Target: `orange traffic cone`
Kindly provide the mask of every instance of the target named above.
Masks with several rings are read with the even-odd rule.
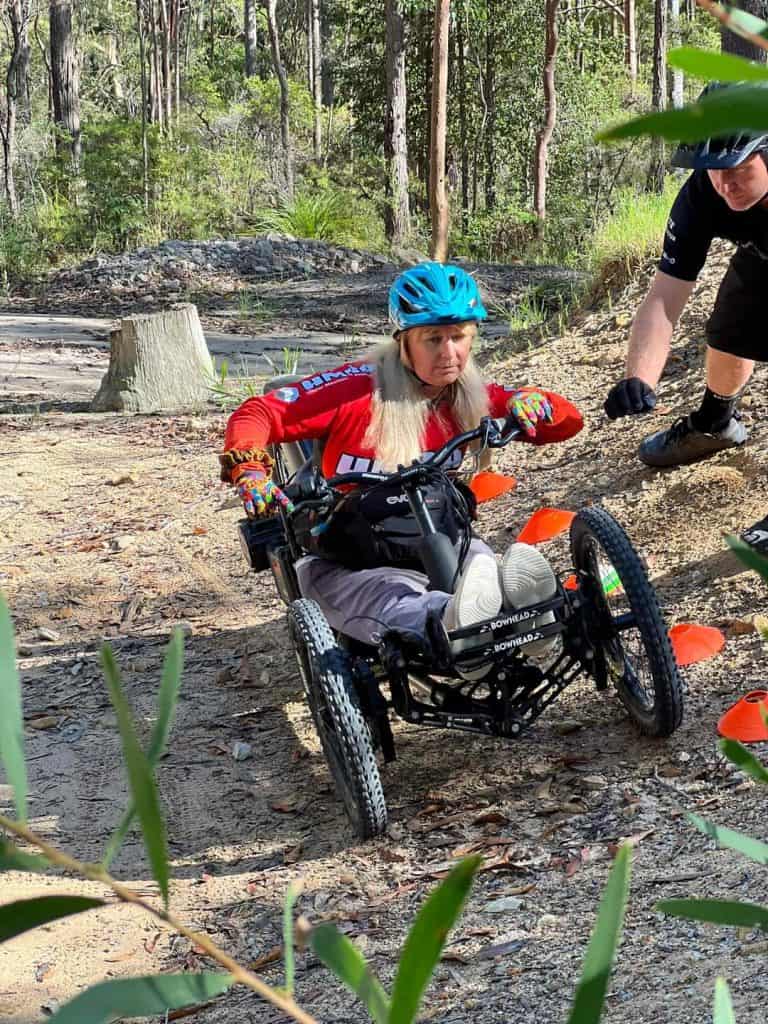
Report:
[[[681,623],[672,627],[669,631],[669,635],[678,666],[685,666],[705,660],[717,654],[724,646],[725,638],[722,632],[714,627],[704,626],[694,623]]]
[[[517,482],[514,477],[505,475],[491,471],[481,471],[472,478],[469,486],[479,503],[491,500],[510,491],[515,487]]]
[[[723,737],[740,741],[744,743],[758,742],[768,740],[768,727],[765,722],[761,711],[768,711],[768,691],[762,690],[756,690],[750,692],[725,712],[718,722],[718,733]]]
[[[533,545],[552,539],[568,528],[575,517],[575,512],[547,507],[539,509],[532,514],[518,535],[517,541]]]

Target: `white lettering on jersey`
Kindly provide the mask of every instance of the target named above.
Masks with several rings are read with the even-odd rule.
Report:
[[[349,453],[342,453],[339,457],[333,475],[356,472],[379,473],[384,472],[380,462],[369,458]],[[463,458],[463,453],[459,450],[455,450],[444,465],[445,469],[453,470],[459,467]],[[424,461],[434,453],[430,451],[422,453],[419,461]]]
[[[373,364],[362,364],[359,366],[353,365],[349,366],[342,370],[330,371],[322,373],[301,382],[301,386],[305,392],[309,392],[344,379],[360,375],[368,375],[372,374],[375,368]]]

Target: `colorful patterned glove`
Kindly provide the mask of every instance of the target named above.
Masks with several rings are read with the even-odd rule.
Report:
[[[552,405],[544,394],[536,390],[520,389],[512,394],[507,406],[510,413],[518,422],[520,426],[530,438],[535,437],[538,423],[544,421],[551,421],[553,414]]]
[[[257,462],[238,466],[233,474],[233,482],[244,505],[246,514],[249,518],[257,518],[267,516],[275,510],[269,506],[280,505],[289,513],[294,510],[294,505],[278,486],[270,478],[270,470]]]

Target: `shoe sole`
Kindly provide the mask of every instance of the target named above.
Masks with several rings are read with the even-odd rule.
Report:
[[[493,556],[480,553],[474,556],[469,564],[463,571],[452,599],[451,620],[455,623],[450,629],[460,629],[497,616],[503,606],[503,596],[498,576],[498,564]]]
[[[521,608],[549,599],[555,595],[557,588],[556,578],[548,561],[535,547],[522,543],[515,543],[506,550],[501,565],[501,576],[505,605],[509,611]],[[537,655],[547,653],[556,643],[556,635],[525,645],[522,649],[526,654]],[[555,622],[554,612],[547,612],[534,619],[533,626],[538,627]],[[527,623],[522,629],[528,630],[532,627]]]

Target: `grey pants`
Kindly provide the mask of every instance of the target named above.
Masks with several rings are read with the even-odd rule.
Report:
[[[304,556],[295,565],[302,595],[316,601],[326,616],[332,628],[365,643],[376,645],[384,633],[393,628],[421,639],[425,636],[427,619],[431,611],[441,615],[451,595],[441,591],[429,591],[427,576],[417,571],[387,567],[355,571],[315,556]],[[493,555],[492,550],[480,539],[472,538],[467,558],[481,552]]]

